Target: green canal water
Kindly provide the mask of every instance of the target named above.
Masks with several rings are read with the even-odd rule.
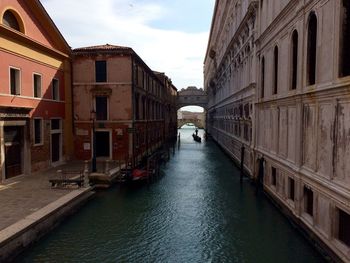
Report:
[[[268,201],[262,193],[255,195],[255,189],[246,178],[240,185],[239,171],[225,154],[212,142],[194,143],[191,136],[193,129],[181,129],[181,147],[163,168],[164,176],[149,187],[143,187],[135,189],[116,187],[107,191],[101,192],[75,215],[67,219],[63,224],[18,258],[16,262],[224,262],[294,262],[299,263],[324,262],[322,257],[315,250],[274,206]]]

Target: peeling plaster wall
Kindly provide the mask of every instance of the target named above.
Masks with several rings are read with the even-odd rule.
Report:
[[[263,155],[266,161],[265,166],[265,189],[269,194],[292,213],[297,220],[310,231],[337,257],[344,261],[350,261],[350,248],[338,240],[337,232],[338,224],[338,208],[350,214],[350,206],[348,201],[350,197],[350,148],[350,77],[338,78],[340,24],[339,13],[340,5],[339,1],[329,1],[290,1],[286,5],[281,1],[274,1],[286,6],[280,9],[280,5],[275,5],[272,10],[279,9],[280,13],[270,13],[263,7],[260,11],[259,42],[257,56],[264,57],[265,61],[265,97],[260,97],[261,78],[258,79],[255,101],[256,129],[256,156]],[[307,86],[307,35],[308,17],[311,11],[316,13],[317,21],[316,85]],[[298,33],[297,89],[291,90],[291,37],[295,29]],[[278,47],[279,54],[277,94],[273,94],[274,46]],[[304,186],[313,192],[313,215],[306,214],[306,206],[307,198],[304,194]],[[289,177],[295,180],[295,199],[291,200],[289,196]],[[277,168],[277,185],[272,185],[271,167]],[[258,71],[261,76],[261,70],[258,66]]]
[[[303,227],[332,255],[341,261],[350,262],[350,247],[339,240],[338,232],[339,218],[339,208],[350,215],[350,76],[339,78],[341,35],[341,1],[324,0],[302,1],[236,1],[216,1],[216,5],[204,68],[204,86],[208,96],[208,112],[207,117],[208,131],[213,137],[236,161],[240,160],[241,146],[245,145],[245,168],[254,177],[258,175],[258,160],[262,155],[265,159],[264,180],[265,191],[273,198]],[[316,80],[314,85],[307,85],[308,19],[311,12],[315,13],[317,19]],[[296,89],[292,89],[292,36],[295,29],[298,33]],[[274,47],[278,48],[277,94],[273,94],[274,80]],[[239,105],[251,104],[250,121],[237,111]],[[252,138],[248,141],[243,138],[242,132],[246,123],[250,123],[252,130]],[[276,185],[272,184],[271,167],[276,168]],[[291,178],[294,182],[294,200],[291,199],[290,191]],[[309,200],[312,204],[312,215],[307,213],[307,204]],[[257,8],[256,14],[247,12],[248,6]],[[250,51],[246,50],[250,36],[253,41]],[[246,38],[244,27],[254,30]],[[304,189],[312,192],[312,201],[308,199]],[[262,58],[264,58],[265,74],[262,78]],[[263,78],[264,82],[264,96],[261,96]],[[250,14],[257,20],[249,20]]]

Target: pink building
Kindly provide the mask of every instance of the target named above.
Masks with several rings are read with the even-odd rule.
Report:
[[[0,182],[12,177],[31,173],[63,162],[72,152],[71,142],[70,91],[70,48],[38,0],[2,0],[0,4],[0,77],[2,81],[0,87],[0,134],[1,138],[0,151]]]

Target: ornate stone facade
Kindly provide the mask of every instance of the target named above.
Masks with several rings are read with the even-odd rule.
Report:
[[[208,94],[207,126],[208,132],[238,163],[241,159],[241,152],[243,147],[245,167],[249,174],[253,174],[254,164],[254,154],[253,150],[254,142],[253,137],[252,120],[254,117],[253,107],[256,78],[255,70],[256,66],[256,54],[257,22],[256,24],[258,1],[217,1],[212,26],[205,62],[204,77],[204,81],[205,89]]]
[[[213,136],[215,140],[238,160],[239,156],[236,148],[241,144],[249,145],[250,157],[244,167],[254,179],[259,175],[258,159],[264,157],[264,189],[285,211],[338,261],[350,262],[350,168],[348,160],[350,159],[350,95],[349,91],[350,73],[348,48],[350,43],[350,6],[348,1],[273,1],[269,0],[257,1],[216,1],[215,11],[205,64],[205,87],[210,95],[208,112],[209,124],[208,130]],[[252,126],[251,139],[247,141],[242,138],[242,128],[246,122]],[[244,106],[249,104],[249,114],[245,115]]]

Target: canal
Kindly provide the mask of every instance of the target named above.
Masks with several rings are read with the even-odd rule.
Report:
[[[150,186],[134,189],[117,187],[100,193],[76,214],[18,258],[16,262],[299,262],[324,262],[318,253],[268,200],[262,193],[255,195],[255,189],[246,178],[240,185],[239,172],[228,157],[212,142],[194,143],[191,136],[193,129],[181,129],[181,147],[163,168],[164,177]]]

